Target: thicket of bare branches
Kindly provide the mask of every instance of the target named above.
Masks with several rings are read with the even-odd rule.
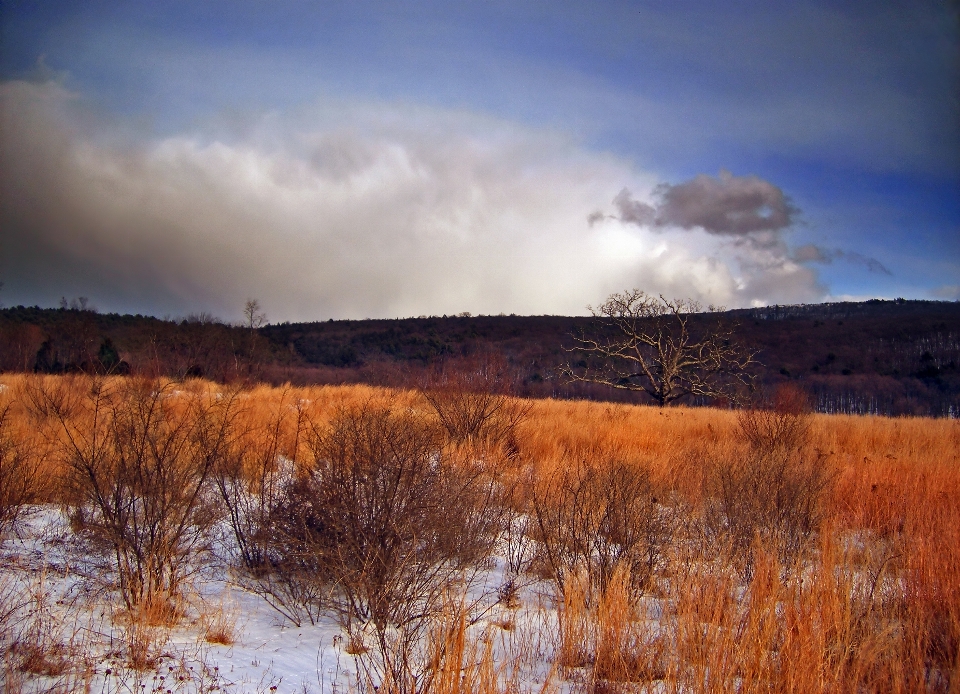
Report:
[[[337,616],[361,671],[357,690],[402,692],[478,691],[500,665],[491,640],[465,651],[472,623],[487,609],[488,629],[479,639],[517,628],[516,606],[532,607],[531,590],[470,592],[471,582],[502,559],[509,578],[529,572],[530,583],[546,578],[556,585],[553,657],[561,677],[574,671],[592,691],[661,690],[954,691],[960,636],[957,510],[957,428],[947,421],[840,420],[809,415],[802,394],[787,389],[745,411],[631,408],[571,402],[537,402],[535,421],[516,430],[521,451],[512,457],[478,437],[457,439],[415,393],[316,391],[219,391],[210,384],[80,377],[24,379],[0,432],[23,450],[45,439],[59,454],[51,468],[63,476],[48,492],[67,507],[75,531],[114,568],[127,608],[118,614],[136,655],[136,618],[151,601],[172,604],[199,563],[217,556],[203,551],[226,532],[242,585],[256,591],[294,621]],[[0,646],[12,669],[42,651],[55,666],[72,658],[59,631],[5,627],[32,607],[0,570]],[[846,456],[839,477],[817,445]],[[42,624],[49,627],[61,608],[54,601]],[[486,691],[514,691],[488,683]]]
[[[260,595],[275,609],[298,626],[304,621],[315,623],[324,609],[322,575],[317,558],[289,552],[290,544],[284,534],[287,530],[277,520],[291,517],[287,497],[288,489],[295,479],[299,441],[307,422],[305,403],[284,390],[269,417],[238,425],[230,434],[228,443],[213,470],[212,479],[232,534],[234,555],[243,585]]]
[[[618,571],[630,577],[634,591],[641,591],[660,567],[671,535],[671,521],[668,510],[659,504],[648,474],[642,468],[613,459],[599,461],[582,461],[562,468],[535,486],[532,502],[535,532],[545,564],[562,595],[570,580],[583,575],[589,603],[603,595]]]
[[[748,446],[741,454],[714,462],[709,485],[706,525],[713,539],[728,550],[741,571],[748,577],[752,571],[755,541],[761,541],[778,552],[780,563],[789,567],[794,565],[819,528],[824,512],[825,495],[833,478],[823,451],[811,450],[809,430],[810,420],[809,407],[803,392],[786,386],[776,391],[770,402],[743,410],[738,414],[739,436]]]
[[[421,387],[421,393],[434,410],[449,438],[455,444],[465,443],[507,447],[509,453],[516,453],[516,431],[529,414],[529,405],[514,397],[514,383],[509,366],[503,358],[489,354],[482,355],[458,364],[456,368],[441,365]]]
[[[499,527],[493,484],[477,461],[447,455],[441,429],[430,418],[389,404],[367,402],[338,412],[328,427],[312,427],[306,435],[309,454],[305,474],[291,483],[285,491],[286,501],[271,518],[274,539],[288,561],[316,562],[314,580],[323,585],[357,652],[371,651],[360,660],[374,681],[389,682],[394,691],[416,691],[425,671],[421,649],[425,629],[447,603],[449,591],[463,591],[495,544]]]
[[[206,490],[212,468],[222,453],[236,403],[232,397],[216,398],[203,390],[191,393],[176,392],[173,385],[147,379],[110,380],[95,377],[87,380],[29,381],[23,391],[27,403],[40,425],[50,425],[50,432],[57,440],[65,474],[64,493],[76,529],[91,540],[91,546],[111,558],[122,600],[130,611],[149,611],[160,619],[170,619],[184,582],[197,568],[197,555],[207,548],[216,513]]]

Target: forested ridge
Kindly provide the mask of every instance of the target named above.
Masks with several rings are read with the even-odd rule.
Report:
[[[495,355],[508,375],[503,384],[519,395],[643,402],[643,395],[615,391],[590,383],[568,383],[561,373],[564,366],[586,357],[573,350],[575,333],[600,329],[591,317],[535,316],[438,316],[383,320],[331,320],[318,322],[269,324],[255,329],[228,324],[206,315],[173,320],[137,315],[109,314],[75,308],[48,309],[19,306],[0,310],[0,370],[57,373],[85,371],[133,372],[178,377],[200,376],[223,381],[245,380],[295,384],[360,382],[396,386],[416,386],[438,368],[466,367],[482,355]],[[789,380],[809,392],[818,411],[831,412],[959,416],[960,404],[960,303],[900,300],[760,307],[694,316],[694,329],[718,318],[735,326],[735,338],[757,354],[756,383],[764,389]]]

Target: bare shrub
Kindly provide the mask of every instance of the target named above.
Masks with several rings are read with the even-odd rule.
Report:
[[[39,500],[40,484],[38,470],[39,456],[37,451],[29,446],[14,433],[10,404],[0,408],[0,540],[6,537],[16,526],[26,506]]]
[[[197,558],[208,545],[208,530],[216,518],[207,491],[210,473],[228,436],[235,403],[234,397],[216,397],[211,392],[177,393],[172,385],[146,379],[79,378],[50,385],[36,380],[25,389],[26,399],[36,415],[55,424],[73,525],[91,540],[93,547],[111,558],[117,576],[121,598],[131,614],[143,611],[154,619],[175,619],[174,608],[182,585],[198,567]]]
[[[537,581],[535,568],[542,563],[539,558],[539,544],[536,538],[536,527],[530,491],[534,487],[535,473],[534,466],[522,456],[504,458],[495,452],[496,464],[487,466],[494,482],[496,515],[500,524],[497,532],[498,538],[496,554],[504,560],[502,581],[497,590],[497,602],[501,606],[512,610],[520,606],[520,594],[525,587]]]
[[[301,529],[286,527],[282,521],[296,515],[289,507],[288,488],[294,479],[297,450],[306,419],[304,404],[284,389],[269,419],[256,418],[245,427],[236,427],[213,471],[212,478],[235,542],[236,561],[239,565],[243,585],[265,599],[271,606],[299,627],[305,620],[315,624],[322,611],[322,571],[312,554],[292,550]]]
[[[356,640],[371,639],[370,651],[360,658],[371,679],[390,684],[391,691],[416,691],[424,675],[422,640],[426,627],[443,607],[449,590],[466,587],[479,562],[489,555],[496,540],[498,522],[493,504],[493,486],[476,463],[447,456],[443,450],[441,433],[433,422],[409,410],[400,411],[370,402],[337,413],[329,427],[312,429],[307,436],[313,462],[307,474],[288,488],[289,507],[280,510],[274,522],[290,544],[284,547],[286,556],[316,558],[319,578],[334,584],[334,604],[348,633]]]
[[[757,538],[777,548],[782,566],[791,568],[819,526],[824,514],[824,498],[832,479],[825,453],[809,450],[809,413],[803,393],[791,388],[780,388],[766,408],[755,408],[743,411],[738,417],[740,437],[747,449],[713,465],[709,485],[706,520],[709,536],[721,546],[725,546],[744,577],[749,577],[753,564],[753,545]]]
[[[531,513],[532,509],[528,504],[518,505],[505,498],[501,503],[502,522],[501,537],[501,552],[506,561],[506,567],[510,575],[510,580],[516,581],[518,577],[529,571],[537,556],[537,550],[534,534],[536,522]]]
[[[558,470],[535,487],[533,498],[533,506],[537,534],[547,568],[562,593],[569,578],[583,572],[587,582],[588,605],[605,592],[617,569],[626,570],[632,578],[634,590],[641,591],[648,585],[664,559],[663,551],[672,534],[669,514],[656,497],[647,472],[638,466],[607,458],[599,464],[584,462]]]
[[[269,500],[268,513],[255,539],[261,553],[261,563],[252,567],[248,572],[249,580],[244,583],[266,599],[271,606],[298,626],[305,621],[314,624],[331,605],[330,594],[336,583],[331,561],[335,548],[326,519],[326,511],[318,506],[322,503],[315,495],[315,491],[306,476],[292,476],[284,485],[279,496]]]
[[[758,407],[747,408],[738,413],[739,434],[742,441],[746,441],[754,452],[765,455],[770,455],[776,452],[793,451],[803,448],[809,441],[810,417],[810,407],[806,394],[797,387],[790,385],[782,385],[774,391],[772,399]]]
[[[446,365],[438,369],[421,388],[421,393],[435,411],[450,440],[455,443],[474,443],[507,447],[509,453],[516,453],[516,430],[529,414],[530,405],[510,396],[514,385],[506,361],[500,356],[485,354],[454,366]]]

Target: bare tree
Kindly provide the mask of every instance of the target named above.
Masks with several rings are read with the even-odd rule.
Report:
[[[244,326],[252,330],[262,327],[266,322],[266,315],[257,299],[248,298],[245,304],[244,311]]]
[[[576,365],[567,367],[566,374],[570,380],[597,383],[615,388],[646,393],[662,407],[686,396],[723,397],[737,400],[742,391],[753,387],[748,368],[755,363],[755,354],[734,340],[734,326],[718,322],[705,328],[695,329],[690,320],[693,315],[702,312],[702,306],[696,301],[652,296],[638,289],[612,294],[599,308],[588,307],[599,324],[595,334],[582,333],[574,336],[577,344],[572,350],[584,353],[585,358]],[[723,310],[712,306],[707,309],[711,313]]]

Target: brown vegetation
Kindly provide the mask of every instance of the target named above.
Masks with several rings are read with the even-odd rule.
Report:
[[[495,549],[507,559],[510,580],[551,586],[559,627],[552,654],[557,673],[595,692],[632,691],[955,692],[960,685],[960,430],[957,420],[863,418],[810,414],[796,391],[782,391],[756,410],[668,409],[554,400],[520,401],[476,393],[461,403],[524,413],[509,428],[509,436],[460,435],[443,418],[462,401],[428,392],[383,390],[362,386],[232,390],[205,382],[164,383],[116,377],[3,377],[3,455],[38,455],[9,470],[34,471],[49,482],[42,490],[25,474],[30,494],[16,497],[11,507],[43,499],[69,508],[76,529],[111,566],[129,621],[177,620],[177,609],[146,619],[147,608],[180,604],[197,563],[207,559],[208,527],[222,519],[234,531],[236,572],[292,619],[329,611],[338,614],[368,677],[357,685],[397,692],[511,691],[518,679],[494,654],[490,632],[475,636],[471,625],[487,613],[489,628],[508,634],[518,602],[517,586],[503,586],[479,606],[465,599],[471,573],[481,571]],[[4,635],[5,662],[38,663],[36,630]],[[233,637],[210,619],[205,627],[213,639]],[[57,664],[58,646],[45,646],[43,662]]]
[[[30,444],[26,441],[22,431],[15,430],[19,423],[13,421],[12,403],[0,404],[0,542],[4,539],[16,526],[26,507],[30,504],[36,503],[41,497],[41,479],[39,471],[44,449]]]
[[[194,561],[209,541],[206,532],[217,517],[203,498],[214,463],[220,459],[235,409],[235,395],[215,394],[203,386],[176,396],[173,385],[146,379],[112,379],[75,377],[59,379],[25,379],[20,390],[21,399],[40,433],[54,446],[60,461],[61,503],[68,506],[74,528],[111,556],[123,602],[129,611],[144,611],[160,621],[170,619],[183,582],[197,567]]]

